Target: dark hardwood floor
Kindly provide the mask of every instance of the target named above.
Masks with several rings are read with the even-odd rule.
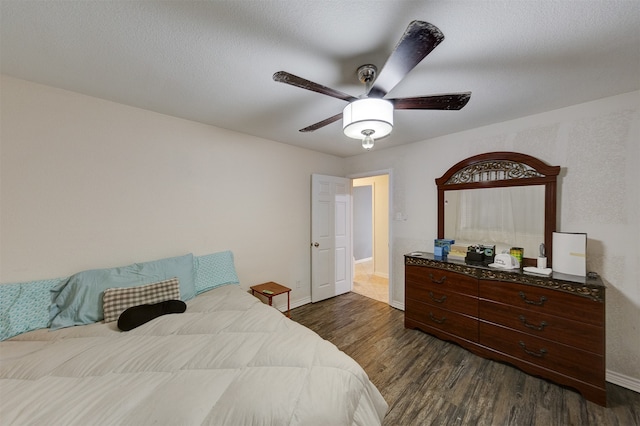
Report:
[[[291,318],[313,330],[353,358],[363,367],[389,404],[389,409],[384,425],[599,425],[640,425],[640,394],[612,384],[607,383],[608,407],[602,407],[587,401],[574,391],[526,374],[511,366],[481,358],[454,344],[442,341],[418,330],[404,329],[404,312],[377,301],[352,292],[317,303],[305,305],[292,310]]]

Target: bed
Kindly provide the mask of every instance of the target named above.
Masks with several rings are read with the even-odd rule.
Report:
[[[181,425],[380,425],[389,406],[358,364],[328,341],[252,296],[238,284],[226,282],[200,291],[198,295],[186,301],[187,312],[161,316],[128,332],[121,332],[115,323],[102,321],[56,329],[43,328],[22,333],[0,342],[0,422],[4,425],[42,424],[55,425],[162,424]]]

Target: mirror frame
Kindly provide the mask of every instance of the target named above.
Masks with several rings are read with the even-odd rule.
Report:
[[[556,228],[557,177],[560,171],[560,166],[551,166],[536,158],[525,154],[514,152],[490,152],[469,157],[455,164],[440,177],[435,179],[438,195],[438,238],[444,238],[445,221],[444,217],[445,191],[450,190],[473,189],[537,185],[545,185],[545,214],[544,241],[549,268],[551,267],[552,251],[552,235]],[[524,266],[536,266],[536,258],[528,258],[524,257]]]

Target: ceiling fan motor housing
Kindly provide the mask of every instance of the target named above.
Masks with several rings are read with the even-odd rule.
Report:
[[[360,66],[357,70],[357,74],[359,81],[367,86],[367,93],[370,86],[376,78],[377,74],[377,67],[372,64],[367,64]]]

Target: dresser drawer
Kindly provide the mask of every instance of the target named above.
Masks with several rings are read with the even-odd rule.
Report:
[[[405,294],[406,298],[414,299],[436,307],[476,317],[478,316],[478,298],[464,294],[453,292],[443,289],[439,285],[431,283],[425,283],[423,284],[410,281],[405,282]]]
[[[537,312],[561,317],[601,327],[604,325],[604,303],[595,301],[582,296],[570,294],[566,292],[529,285],[489,280],[479,280],[479,297],[485,299]]]
[[[575,321],[560,317],[537,312],[527,309],[523,309],[487,300],[479,300],[479,317],[485,321],[499,324],[521,332],[527,333],[540,338],[554,341],[600,355],[604,354],[604,332],[602,328],[591,325],[581,321]]]
[[[537,338],[533,336],[515,331],[510,329],[480,321],[479,326],[479,340],[481,344],[522,360],[565,375],[578,378],[582,381],[597,386],[601,386],[604,380],[604,357],[554,342]]]
[[[419,283],[430,286],[430,288],[438,288],[445,290],[469,295],[477,297],[478,293],[478,282],[477,278],[454,272],[433,268],[419,266],[407,265],[405,268],[405,276],[406,282],[410,282]]]
[[[478,341],[478,324],[477,319],[453,312],[431,305],[411,299],[406,299],[405,306],[405,315],[410,318],[428,326],[465,339],[476,342]]]

